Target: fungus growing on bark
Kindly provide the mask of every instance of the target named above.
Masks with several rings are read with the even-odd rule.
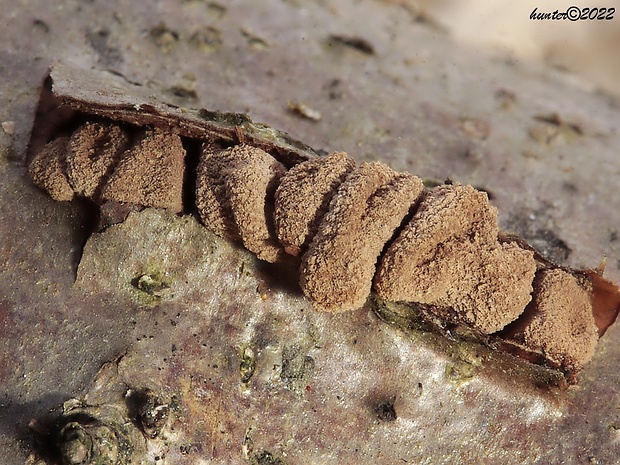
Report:
[[[217,234],[234,239],[240,238],[246,248],[255,253],[261,259],[272,263],[281,259],[284,252],[277,239],[273,222],[273,200],[279,180],[287,170],[283,165],[261,149],[245,145],[239,145],[225,150],[217,151],[208,146],[203,149],[197,172],[196,203],[200,218],[207,227]]]
[[[355,168],[355,163],[345,152],[335,152],[324,158],[316,158],[300,163],[288,171],[282,178],[275,195],[275,207],[274,218],[278,239],[288,253],[294,256],[298,256],[306,250],[310,242],[316,233],[322,219],[328,210],[330,202],[335,192],[346,177]]]
[[[87,122],[73,133],[70,138],[67,150],[67,175],[71,186],[76,194],[83,197],[94,199],[98,196],[104,184],[111,174],[123,153],[129,148],[130,136],[117,125],[106,123],[95,123]]]
[[[487,195],[470,186],[444,185],[434,189],[427,194],[413,218],[382,257],[375,279],[374,288],[378,295],[387,300],[413,302],[431,305],[446,318],[451,318],[464,322],[485,333],[496,332],[518,317],[529,302],[536,265],[532,252],[521,248],[514,243],[498,243],[497,210],[488,203]]]
[[[66,137],[59,137],[46,145],[31,161],[28,167],[28,172],[35,185],[47,191],[51,198],[57,201],[71,201],[74,197],[74,191],[69,183],[66,168],[66,150],[69,139]]]
[[[179,136],[170,132],[159,129],[146,129],[139,135],[131,148],[124,154],[103,188],[101,196],[103,200],[169,209],[176,213],[182,212],[183,184],[185,165],[185,151]]]
[[[203,224],[215,234],[241,242],[262,260],[273,262],[300,255],[300,286],[317,308],[335,313],[362,307],[373,288],[380,300],[402,305],[411,313],[418,312],[440,333],[464,326],[464,333],[528,360],[561,370],[570,382],[592,355],[597,340],[616,319],[620,309],[620,289],[602,276],[602,270],[565,270],[537,255],[523,240],[503,235],[498,230],[496,209],[490,205],[486,194],[470,186],[444,185],[425,191],[420,179],[408,173],[397,173],[381,163],[363,163],[356,169],[353,160],[341,151],[322,157],[285,134],[251,121],[247,115],[208,111],[181,111],[155,103],[115,106],[106,102],[84,102],[67,94],[60,97],[87,121],[68,138],[63,133],[53,139],[33,156],[27,170],[36,185],[44,189],[56,200],[71,200],[76,195],[89,198],[101,207],[102,214],[123,218],[124,212],[145,207],[167,208],[177,213],[183,211],[183,199],[196,201],[184,207],[187,212],[195,208]],[[194,150],[201,144],[200,152],[189,156],[187,183],[183,185],[186,163],[184,146]],[[97,114],[99,123],[88,122],[88,113]],[[198,160],[195,170],[190,160]]]
[[[578,371],[590,360],[594,353],[598,338],[598,329],[594,320],[591,298],[592,290],[586,282],[581,282],[573,274],[561,269],[540,271],[536,278],[536,291],[531,302],[520,319],[507,329],[505,337],[530,350],[544,355],[566,371]]]
[[[357,309],[365,302],[370,292],[377,261],[386,243],[393,235],[422,191],[423,185],[420,179],[408,173],[397,173],[382,163],[363,163],[351,173],[337,191],[326,214],[320,224],[318,230],[302,260],[300,284],[305,295],[311,299],[318,308],[333,312]]]

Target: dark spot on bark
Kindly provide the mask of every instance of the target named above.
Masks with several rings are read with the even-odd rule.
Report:
[[[262,451],[255,454],[251,457],[251,461],[252,465],[285,465],[285,462],[278,458],[273,456],[270,452],[266,451]]]
[[[377,406],[375,410],[377,416],[381,421],[392,422],[396,420],[397,416],[394,406],[394,403],[391,401],[384,401]]]
[[[562,119],[558,113],[552,112],[554,113],[537,115],[533,116],[534,120],[549,124],[553,126],[564,127],[570,130],[579,135],[583,135],[584,131],[580,124]]]
[[[375,55],[376,53],[374,48],[372,44],[367,40],[363,38],[356,36],[348,36],[335,34],[329,35],[328,42],[330,45],[335,44],[347,47],[353,49],[366,55]]]
[[[33,29],[36,31],[46,34],[50,32],[50,28],[48,24],[42,20],[36,19],[34,20],[33,21]]]
[[[176,97],[188,100],[197,100],[198,96],[195,90],[187,87],[179,86],[174,86],[170,88],[167,91]]]
[[[92,48],[96,51],[99,57],[99,61],[106,66],[111,66],[123,62],[123,57],[120,50],[111,44],[111,35],[109,29],[103,28],[104,29],[92,30],[88,30],[86,34],[87,39]]]
[[[259,36],[254,32],[244,28],[241,28],[240,31],[243,37],[247,39],[248,45],[257,50],[262,50],[266,49],[270,47],[270,43],[265,39]]]
[[[221,34],[220,30],[211,26],[207,26],[193,32],[189,39],[190,44],[206,52],[211,52],[217,50],[222,45]]]
[[[341,80],[337,78],[332,80],[325,86],[328,92],[328,96],[330,100],[336,100],[342,98],[343,94],[341,87]]]
[[[126,402],[129,414],[136,425],[148,438],[153,438],[157,437],[167,421],[170,409],[169,405],[161,400],[160,397],[152,390],[147,388],[133,391],[126,397]]]
[[[153,40],[158,47],[165,53],[169,53],[179,40],[179,33],[169,28],[165,23],[161,22],[150,30],[150,35]]]

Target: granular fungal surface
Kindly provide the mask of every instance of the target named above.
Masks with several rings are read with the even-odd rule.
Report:
[[[517,318],[529,302],[536,266],[532,251],[523,249],[513,243],[499,243],[496,209],[489,204],[486,194],[475,190],[470,186],[439,186],[430,191],[423,200],[417,212],[400,235],[389,248],[380,263],[375,281],[375,288],[381,297],[394,301],[411,301],[449,309],[456,319],[464,321],[487,334],[498,331]]]

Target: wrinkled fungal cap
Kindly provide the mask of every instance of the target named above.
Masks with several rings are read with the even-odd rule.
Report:
[[[202,153],[197,175],[196,201],[199,214],[205,226],[217,234],[234,239],[239,237],[246,248],[255,253],[259,259],[275,263],[283,258],[284,252],[277,239],[273,222],[274,196],[280,179],[286,171],[285,167],[268,153],[258,148],[246,145],[238,145],[218,152],[207,147]]]
[[[532,281],[536,267],[532,252],[521,248],[515,244],[502,244],[498,243],[497,210],[489,205],[487,195],[471,187],[458,185],[441,186],[430,191],[422,201],[416,214],[383,256],[375,277],[374,288],[381,297],[388,300],[421,303],[436,306],[438,314],[469,324],[485,333],[496,332],[515,319],[522,313],[530,299]]]
[[[363,305],[369,294],[377,260],[386,243],[394,234],[422,191],[423,185],[420,179],[408,173],[397,173],[382,163],[363,163],[348,176],[331,201],[328,211],[302,260],[300,282],[303,291],[319,309],[334,312],[353,310]]]
[[[145,130],[139,135],[131,148],[125,153],[104,187],[101,196],[103,200],[140,205],[147,207],[167,208],[176,213],[182,212],[183,184],[185,164],[185,152],[179,135],[161,129],[155,128]]]
[[[529,349],[543,354],[567,370],[578,371],[592,358],[598,339],[598,329],[595,323],[591,301],[591,289],[570,273],[561,269],[553,269],[539,272],[534,283],[535,288],[533,300],[521,318],[510,327],[507,338],[512,339]]]
[[[196,175],[196,191],[195,195],[197,212],[202,222],[209,230],[218,235],[233,240],[241,240],[240,235],[233,216],[229,198],[226,189],[223,172],[233,161],[234,157],[232,151],[220,150],[205,143],[202,148]]]
[[[290,169],[282,178],[275,194],[275,205],[274,218],[277,235],[286,252],[294,256],[298,256],[306,250],[312,238],[316,233],[320,222],[327,211],[331,200],[335,192],[346,177],[355,168],[355,163],[345,152],[334,152],[327,157],[312,159],[299,164]]]
[[[28,173],[35,185],[47,191],[52,198],[57,201],[71,201],[74,197],[74,193],[68,180],[66,173],[66,154],[69,138],[65,137],[60,137],[48,143],[31,161],[28,167]]]
[[[512,243],[484,245],[465,242],[454,242],[437,251],[434,261],[421,269],[423,285],[433,286],[434,297],[421,297],[421,303],[428,303],[436,306],[435,313],[443,316],[448,321],[456,320],[467,324],[487,334],[497,332],[511,322],[519,317],[531,299],[532,288],[531,284],[535,271],[535,265],[532,252],[521,248],[517,245]]]
[[[125,150],[129,149],[130,139],[128,134],[117,125],[109,123],[97,123],[87,122],[75,131],[70,138],[67,151],[67,175],[74,192],[78,195],[95,200],[107,178],[111,173]]]

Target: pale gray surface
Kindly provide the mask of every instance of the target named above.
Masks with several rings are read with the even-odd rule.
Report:
[[[620,452],[620,374],[617,369],[620,329],[611,327],[577,387],[561,394],[535,389],[527,375],[490,375],[500,362],[477,363],[478,357],[423,337],[413,339],[381,323],[367,311],[330,317],[313,311],[293,284],[280,285],[278,269],[256,266],[251,256],[209,236],[187,219],[158,218],[152,211],[136,216],[141,228],[120,227],[109,233],[103,262],[91,267],[89,284],[72,285],[86,233],[84,206],[55,203],[28,183],[22,167],[41,82],[50,63],[58,61],[110,69],[148,87],[157,98],[183,106],[247,112],[257,121],[267,123],[320,150],[342,149],[360,160],[379,159],[423,177],[465,181],[492,191],[504,227],[525,232],[533,242],[561,257],[565,249],[552,246],[559,237],[572,250],[565,264],[593,267],[607,254],[607,277],[620,281],[617,229],[620,222],[619,178],[620,114],[617,103],[602,95],[585,93],[548,70],[488,57],[461,47],[399,6],[378,2],[232,2],[223,10],[203,1],[141,3],[135,2],[2,2],[0,122],[15,121],[14,135],[1,130],[0,238],[2,242],[0,294],[0,464],[22,463],[30,449],[25,424],[71,397],[85,394],[101,365],[121,354],[118,377],[132,384],[152,383],[184,396],[178,438],[173,438],[166,463],[243,463],[243,444],[249,427],[254,453],[267,450],[287,463],[548,463],[613,463]],[[137,251],[152,239],[157,224],[187,238],[182,255],[153,247],[153,254],[164,254],[176,277],[188,275],[159,305],[142,308],[125,281],[141,258]],[[256,375],[245,389],[239,379],[239,350],[249,340],[258,346]],[[364,37],[375,48],[374,56],[328,41],[329,34]],[[319,123],[299,118],[286,109],[291,100],[304,101],[323,114]],[[284,350],[306,376],[288,383],[280,375]],[[218,29],[221,41],[196,46],[190,37],[204,26]],[[391,423],[378,419],[375,406],[393,398],[397,419]],[[197,99],[174,97],[174,87],[190,88],[194,81]],[[175,33],[157,40],[150,32],[162,21]],[[558,113],[561,125],[542,122],[533,117]],[[115,255],[131,244],[132,252],[120,268]],[[457,363],[457,373],[477,373],[472,379],[449,375]],[[180,456],[180,446],[191,442],[190,455]]]

